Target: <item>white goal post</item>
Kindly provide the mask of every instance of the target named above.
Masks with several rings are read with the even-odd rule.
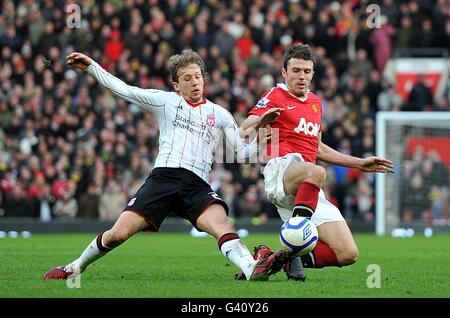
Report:
[[[378,156],[392,160],[394,164],[394,174],[376,174],[376,233],[380,235],[389,234],[395,227],[404,227],[420,230],[429,226],[450,226],[449,215],[450,196],[449,192],[450,158],[450,112],[388,112],[382,111],[377,113],[376,120],[376,152]]]

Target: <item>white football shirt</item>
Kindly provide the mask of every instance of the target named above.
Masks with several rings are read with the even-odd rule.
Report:
[[[218,144],[224,136],[227,147],[233,150],[235,155],[233,159],[243,160],[248,159],[254,159],[258,152],[256,139],[248,145],[239,135],[238,127],[230,112],[224,108],[208,100],[195,105],[189,104],[179,93],[153,89],[144,89],[128,85],[105,70],[95,60],[87,69],[87,73],[94,77],[98,83],[109,90],[115,95],[137,105],[153,114],[158,122],[160,131],[159,144],[159,153],[156,159],[155,167],[185,168],[193,172],[207,182]]]

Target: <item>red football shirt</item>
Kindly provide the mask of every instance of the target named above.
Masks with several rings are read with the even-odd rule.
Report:
[[[301,100],[290,93],[285,84],[278,84],[263,95],[254,107],[248,114],[262,116],[269,108],[282,108],[284,109],[276,121],[272,125],[273,133],[271,142],[267,145],[267,158],[280,157],[290,153],[300,153],[305,161],[315,163],[317,158],[319,135],[321,129],[322,107],[320,99],[314,94],[309,92],[305,100]]]

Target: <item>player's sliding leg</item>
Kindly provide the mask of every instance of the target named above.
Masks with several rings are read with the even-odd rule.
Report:
[[[250,277],[256,263],[248,249],[235,232],[233,227],[226,216],[226,212],[222,206],[218,204],[212,204],[198,217],[196,225],[199,229],[208,233],[215,237],[218,241],[219,248],[224,256],[241,269],[245,273],[247,277]]]
[[[309,216],[317,227],[320,240],[312,253],[301,257],[292,255],[284,268],[289,279],[305,280],[306,276],[303,267],[310,267],[319,268],[329,266],[342,266],[354,263],[358,255],[358,250],[348,227],[338,208],[329,202],[320,188],[325,180],[325,170],[321,167],[311,163],[302,162],[298,156],[286,156],[282,158],[271,159],[264,170],[265,185],[269,200],[278,207],[279,214],[283,220],[292,217],[292,213],[299,211],[301,216]]]
[[[285,193],[295,197],[293,211],[293,216],[301,216],[311,218],[317,206],[320,189],[325,181],[325,169],[322,167],[311,163],[303,162],[294,162],[289,165],[284,174],[283,178],[283,182]]]
[[[341,267],[341,266],[353,264],[356,260],[358,253],[356,246],[352,240],[345,239],[337,244],[330,243],[335,247],[336,251],[328,245],[325,241],[330,240],[326,234],[322,239],[320,228],[322,225],[318,227],[320,240],[312,252],[302,256],[292,256],[283,268],[288,278],[289,279],[300,281],[305,281],[306,279],[304,268],[321,268],[331,266],[336,266]],[[345,222],[331,222],[324,224],[339,223],[344,223],[346,226]],[[331,242],[336,239],[334,237]],[[347,240],[347,244],[343,242]]]
[[[128,211],[124,211],[120,216],[114,225],[110,230],[98,235],[84,251],[78,259],[73,262],[83,269],[107,253],[127,240],[133,235],[149,226],[143,217],[136,213]]]
[[[288,279],[298,281],[306,281],[306,274],[303,267],[316,268],[327,266],[339,266],[334,252],[327,244],[319,241],[315,249],[309,254],[302,256],[291,255],[288,261],[283,267]],[[267,245],[260,245],[254,248],[254,259],[273,252]],[[245,280],[245,275],[241,272],[234,277],[238,280]],[[315,250],[317,254],[313,254]]]
[[[292,162],[284,172],[283,179],[284,194],[295,196],[294,202],[294,206],[292,210],[292,216],[301,216],[311,218],[316,209],[318,203],[320,190],[325,180],[326,173],[323,167],[311,163],[301,162]],[[283,268],[288,278],[297,281],[306,281],[306,275],[303,266],[303,260],[298,256],[291,255]]]
[[[320,240],[312,252],[306,255],[301,257],[303,262],[304,267],[311,268],[321,268],[331,266],[337,266],[339,267],[353,264],[357,260],[359,253],[357,247],[347,223],[344,221],[337,221],[335,222],[327,222],[318,226],[318,231]]]
[[[267,280],[269,276],[279,271],[287,260],[287,253],[283,251],[276,253],[273,252],[255,260],[246,246],[235,232],[233,225],[230,222],[226,215],[225,209],[220,204],[211,204],[200,216],[197,220],[196,225],[199,229],[212,235],[217,239],[219,248],[223,255],[231,262],[240,268],[245,275],[247,280]]]
[[[253,259],[255,260],[262,259],[269,255],[274,253],[275,252],[266,245],[265,245],[262,244],[255,247],[254,248]],[[244,273],[242,272],[238,272],[240,273],[235,274],[235,279],[238,280],[245,280],[247,279]]]
[[[300,256],[291,256],[288,262],[284,265],[283,269],[285,272],[289,280],[301,281],[305,281],[306,279],[306,274],[304,270],[303,261]]]
[[[296,262],[298,264],[302,267],[301,270],[296,270],[292,267],[289,272],[285,270],[289,278],[294,279],[290,275],[298,276],[303,272],[304,274],[303,268],[320,268],[332,266],[342,267],[343,266],[350,265],[356,262],[359,253],[349,228],[345,221],[337,221],[333,222],[327,222],[318,226],[319,237],[320,239],[313,251],[306,255],[300,256],[296,256],[292,263]]]
[[[50,269],[44,276],[44,280],[53,279],[67,279],[70,275],[83,273],[86,267],[108,253],[110,251],[124,242],[136,233],[148,227],[148,224],[143,217],[133,212],[126,211],[121,214],[119,218],[111,229],[100,234],[95,238],[91,242],[77,259],[67,265],[63,265]]]

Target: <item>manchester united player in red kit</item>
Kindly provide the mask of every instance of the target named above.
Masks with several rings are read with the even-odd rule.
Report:
[[[281,218],[285,220],[296,215],[304,216],[310,218],[318,228],[319,241],[313,252],[304,256],[292,257],[284,268],[289,279],[305,281],[304,267],[321,268],[327,266],[343,266],[352,264],[357,260],[358,250],[348,226],[338,209],[326,199],[322,187],[326,177],[324,168],[316,164],[317,159],[328,163],[357,169],[364,172],[392,172],[393,165],[391,161],[374,156],[362,159],[338,152],[321,142],[321,129],[322,107],[320,98],[308,90],[314,74],[314,58],[309,45],[294,45],[287,50],[284,57],[284,66],[281,71],[285,82],[272,88],[263,95],[242,125],[241,135],[246,134],[269,108],[277,108],[279,115],[271,125],[273,130],[278,129],[279,134],[278,145],[268,145],[267,155],[270,159],[264,169],[265,188],[268,198],[278,209]],[[271,251],[267,246],[257,246],[255,257]]]

